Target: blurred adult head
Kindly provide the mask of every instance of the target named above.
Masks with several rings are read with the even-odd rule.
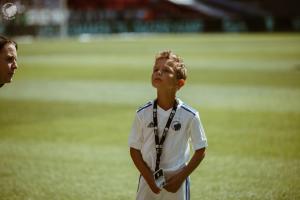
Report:
[[[0,87],[7,83],[11,82],[16,69],[17,69],[17,43],[3,36],[0,36]]]

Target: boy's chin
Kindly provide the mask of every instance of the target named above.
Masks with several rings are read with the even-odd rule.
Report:
[[[156,83],[152,82],[152,86],[157,89],[158,89],[159,85]]]

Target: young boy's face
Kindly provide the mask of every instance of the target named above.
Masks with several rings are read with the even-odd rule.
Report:
[[[158,89],[169,89],[167,90],[174,89],[175,91],[180,88],[178,88],[178,81],[176,75],[176,73],[173,67],[166,65],[167,60],[166,58],[162,58],[157,60],[156,61],[153,68],[152,77],[152,86]]]

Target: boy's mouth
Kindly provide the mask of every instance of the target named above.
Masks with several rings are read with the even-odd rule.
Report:
[[[157,77],[153,79],[155,80],[153,81],[161,81],[161,78]]]
[[[161,81],[161,79],[154,79],[154,81],[152,82],[156,83],[160,83]]]

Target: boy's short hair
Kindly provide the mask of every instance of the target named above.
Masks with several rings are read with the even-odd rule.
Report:
[[[166,64],[167,65],[171,67],[175,70],[176,74],[176,78],[178,79],[182,79],[186,80],[187,78],[187,70],[184,63],[183,62],[182,58],[175,54],[170,50],[166,50],[157,54],[155,59],[156,61],[163,58],[167,59]]]

